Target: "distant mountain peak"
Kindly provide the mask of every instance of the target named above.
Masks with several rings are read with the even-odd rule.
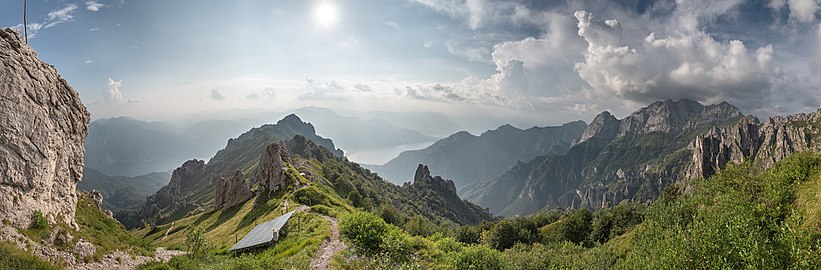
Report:
[[[277,125],[283,124],[288,125],[295,125],[308,124],[304,122],[303,123],[302,119],[295,114],[294,115],[293,113],[286,116],[277,122]]]

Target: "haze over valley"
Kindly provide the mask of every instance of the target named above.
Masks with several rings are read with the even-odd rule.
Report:
[[[509,0],[313,0],[301,1],[13,0],[0,5],[0,269],[722,269],[815,269],[821,265],[821,28],[821,3],[816,0],[646,0],[624,1],[576,0],[554,1]]]

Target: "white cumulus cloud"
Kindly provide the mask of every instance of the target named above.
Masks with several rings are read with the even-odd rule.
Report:
[[[639,47],[626,46],[621,34],[622,30],[620,24],[613,20],[602,21],[585,11],[578,11],[574,14],[578,21],[578,34],[589,43],[584,55],[584,61],[576,64],[575,68],[581,78],[600,94],[611,94],[621,98],[643,103],[666,99],[688,98],[707,103],[715,103],[726,100],[743,107],[752,108],[759,108],[765,105],[774,81],[780,76],[779,69],[772,64],[774,51],[771,45],[749,50],[742,41],[719,42],[704,32],[685,32],[663,38],[656,37],[654,33],[647,35]]]
[[[111,104],[116,104],[123,103],[124,100],[123,95],[120,89],[122,85],[122,80],[113,80],[112,78],[108,78],[108,89],[104,96],[104,103]]]
[[[99,11],[104,5],[100,3],[97,1],[89,1],[85,2],[86,9],[90,11]]]

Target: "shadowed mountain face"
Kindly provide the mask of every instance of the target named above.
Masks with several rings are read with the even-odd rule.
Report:
[[[466,198],[501,215],[529,214],[546,207],[576,207],[583,206],[599,208],[626,200],[643,202],[655,198],[668,184],[688,178],[687,169],[691,162],[692,153],[688,146],[697,136],[716,126],[727,126],[738,122],[743,116],[737,108],[727,103],[707,106],[686,100],[656,102],[620,120],[605,112],[599,115],[584,132],[580,142],[568,150],[565,155],[541,156],[529,162],[520,162],[502,175],[481,182],[466,188],[463,194]]]
[[[537,156],[551,154],[561,154],[565,153],[573,141],[578,139],[587,126],[583,121],[578,121],[555,127],[534,127],[526,130],[522,130],[509,125],[505,125],[477,136],[472,135],[466,132],[459,132],[439,141],[424,149],[404,152],[384,165],[369,165],[368,167],[380,174],[384,178],[396,183],[406,182],[412,180],[414,175],[414,169],[417,164],[427,164],[432,172],[448,179],[452,179],[458,188],[501,174],[519,161],[527,161]]]

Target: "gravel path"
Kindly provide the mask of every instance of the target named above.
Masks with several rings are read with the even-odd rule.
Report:
[[[331,259],[334,254],[347,248],[346,244],[340,240],[339,236],[339,232],[338,223],[337,219],[327,216],[322,216],[330,223],[332,232],[331,239],[325,241],[320,247],[316,255],[312,258],[311,263],[311,269],[328,269]]]

